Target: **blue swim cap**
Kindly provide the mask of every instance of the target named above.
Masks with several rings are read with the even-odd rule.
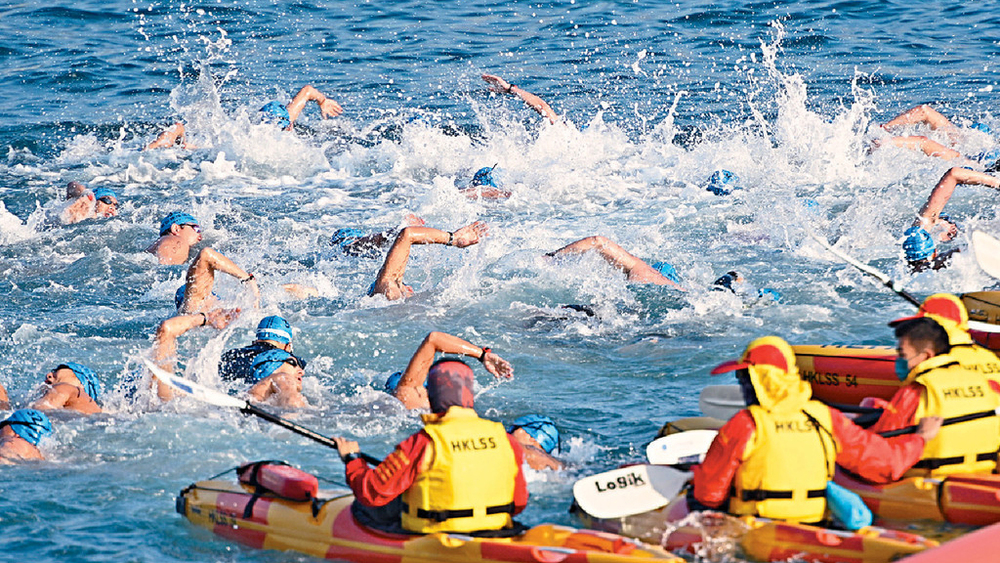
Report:
[[[709,183],[706,189],[716,195],[721,196],[729,195],[733,190],[742,189],[739,185],[739,178],[736,174],[727,170],[721,169],[713,172],[709,179]]]
[[[971,125],[970,128],[976,130],[980,131],[989,135],[992,135],[992,129],[986,124],[982,122],[976,122]]]
[[[913,226],[906,230],[904,234],[905,238],[903,245],[905,256],[907,261],[917,261],[931,258],[935,250],[935,243],[932,237],[925,229],[920,226]]]
[[[330,242],[331,246],[339,246],[343,249],[350,245],[362,237],[363,237],[367,234],[360,229],[354,228],[340,228],[335,231],[332,236]]]
[[[290,115],[285,105],[277,101],[271,101],[258,110],[263,114],[262,119],[266,122],[274,123],[278,125],[283,129],[288,127],[290,123]]]
[[[667,262],[662,261],[652,264],[652,268],[671,281],[680,285],[681,280],[674,266]]]
[[[975,158],[976,161],[984,165],[992,165],[998,160],[1000,160],[1000,147],[994,147],[994,148],[986,150],[978,154]]]
[[[492,172],[496,166],[495,164],[493,167],[485,167],[478,170],[474,175],[470,184],[473,187],[484,185],[494,187],[500,187],[496,184],[492,174]]]
[[[7,419],[0,423],[0,427],[7,425],[16,434],[36,447],[42,438],[52,434],[53,430],[50,420],[43,412],[33,409],[20,409],[11,414]]]
[[[398,386],[401,379],[403,375],[403,371],[397,371],[390,375],[387,379],[384,386],[384,391],[389,394],[393,394]],[[425,377],[424,384],[425,389],[428,385],[428,381]]]
[[[69,362],[58,365],[55,369],[67,368],[71,370],[83,386],[85,391],[92,399],[97,400],[100,390],[100,382],[95,372],[89,368],[78,363]]]
[[[763,288],[758,291],[758,295],[761,299],[766,296],[770,296],[776,303],[782,303],[782,297],[781,293],[774,289],[768,288]]]
[[[172,226],[175,225],[186,225],[190,224],[194,225],[198,225],[198,221],[190,214],[182,212],[171,212],[161,220],[160,229],[160,236],[163,236],[169,233]]]
[[[291,359],[301,364],[295,356],[281,349],[272,349],[261,353],[254,357],[252,364],[253,367],[252,378],[255,383],[261,381],[269,376],[284,363]]]
[[[292,327],[282,316],[272,315],[262,319],[258,325],[256,331],[256,338],[259,340],[270,340],[279,342],[283,344],[289,344],[292,339]]]
[[[105,187],[99,187],[92,190],[95,199],[100,199],[106,197],[111,197],[118,201],[118,197],[114,191],[109,188]]]
[[[543,450],[547,453],[551,453],[559,444],[559,432],[551,418],[543,415],[525,415],[515,420],[507,429],[507,433],[513,433],[516,429],[521,428],[537,441]]]

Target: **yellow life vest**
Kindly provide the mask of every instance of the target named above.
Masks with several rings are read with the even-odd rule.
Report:
[[[971,342],[963,344],[953,344],[948,354],[954,358],[965,369],[977,372],[1000,386],[1000,359],[992,351]]]
[[[473,409],[453,406],[443,415],[424,415],[425,431],[434,445],[425,453],[420,470],[413,484],[403,495],[402,526],[407,530],[420,533],[430,533],[439,531],[466,532],[501,529],[512,525],[515,480],[519,469],[504,427],[499,423],[479,418]]]
[[[755,424],[755,431],[744,453],[743,460],[735,476],[729,511],[736,515],[753,515],[795,522],[813,523],[823,519],[826,508],[825,490],[828,480],[832,477],[838,448],[832,436],[832,423],[829,408],[819,402],[810,400],[799,409],[778,412],[768,411],[757,405],[748,407]]]
[[[982,374],[965,369],[949,354],[934,357],[916,366],[908,378],[925,387],[913,419],[915,423],[925,416],[955,417],[994,409],[1000,405],[1000,397],[991,391],[987,380]],[[996,466],[996,454],[1000,445],[1000,420],[995,415],[986,418],[942,426],[937,436],[926,444],[922,458],[905,476],[929,476],[936,477],[959,473],[982,472],[992,472]]]

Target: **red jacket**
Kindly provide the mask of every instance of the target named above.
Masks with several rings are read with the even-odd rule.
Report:
[[[355,459],[348,463],[345,468],[347,482],[360,502],[369,507],[384,506],[404,492],[412,485],[420,470],[421,461],[424,457],[426,450],[434,447],[431,439],[423,430],[412,435],[397,446],[395,450],[386,457],[379,466],[372,468],[362,459]],[[527,506],[528,492],[522,468],[524,453],[520,444],[508,434],[507,436],[513,450],[518,469],[515,484],[515,513],[519,513]]]
[[[846,469],[876,483],[884,483],[898,480],[922,455],[925,441],[919,436],[912,434],[886,439],[859,427],[837,410],[831,407],[832,432],[839,449],[836,462]],[[743,455],[756,427],[753,419],[748,410],[744,409],[738,413],[724,425],[710,447],[702,464],[694,468],[694,497],[701,503],[710,507],[717,507],[724,503],[730,494],[731,484],[742,461]]]

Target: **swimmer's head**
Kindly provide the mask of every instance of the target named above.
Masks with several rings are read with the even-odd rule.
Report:
[[[680,285],[681,280],[674,266],[668,262],[660,261],[652,264],[652,268],[671,281]]]
[[[401,380],[403,375],[403,371],[397,371],[390,375],[387,379],[384,386],[384,391],[389,394],[394,394]],[[427,388],[428,384],[427,378],[425,378],[424,383],[424,387]]]
[[[49,419],[43,412],[33,409],[20,409],[11,414],[7,419],[0,423],[0,427],[9,426],[14,433],[31,444],[37,446],[41,439],[53,433],[53,428]]]
[[[72,181],[67,184],[66,193],[66,200],[78,198],[84,194],[86,190],[86,186],[79,182],[75,181]]]
[[[98,215],[102,215],[106,217],[116,216],[119,203],[117,194],[109,188],[105,187],[98,187],[93,190],[93,194],[95,198],[95,210]]]
[[[735,286],[733,285],[743,281],[743,279],[737,271],[730,271],[725,274],[714,281],[712,288],[714,290],[728,290],[736,294]]]
[[[906,230],[904,234],[903,248],[905,253],[906,260],[910,262],[925,260],[932,258],[935,252],[935,243],[932,236],[922,226],[913,226]]]
[[[192,226],[198,234],[200,231],[200,227],[197,220],[190,214],[183,212],[171,212],[161,220],[160,229],[160,236],[164,236],[170,234],[172,226],[177,225],[182,227],[187,226]]]
[[[290,124],[290,115],[285,105],[277,101],[271,101],[260,108],[261,117],[264,122],[273,123],[278,125],[283,129],[287,128]]]
[[[330,246],[338,246],[343,249],[349,246],[361,238],[365,236],[366,233],[360,229],[347,227],[349,228],[341,228],[336,230],[331,237]]]
[[[281,349],[272,349],[261,353],[254,357],[252,364],[253,369],[252,374],[252,378],[255,383],[262,381],[271,375],[284,364],[288,364],[295,368],[303,368],[304,364],[295,356]]]
[[[89,368],[81,364],[72,362],[60,364],[52,371],[55,373],[62,369],[70,369],[83,386],[85,392],[93,399],[97,400],[100,390],[100,382],[95,372]]]
[[[725,196],[731,194],[733,190],[742,189],[738,184],[740,180],[736,174],[727,170],[721,169],[713,172],[709,179],[706,189],[714,194],[718,196]]]
[[[292,337],[292,328],[289,322],[280,316],[272,315],[262,319],[258,325],[256,331],[256,340],[268,340],[278,342],[286,345],[291,343]]]
[[[541,415],[526,415],[515,420],[507,429],[508,434],[512,434],[518,429],[522,429],[535,440],[546,453],[550,453],[559,446],[560,442],[559,432],[551,418]]]
[[[117,202],[118,198],[117,194],[111,189],[107,187],[99,187],[92,190],[95,199],[100,200],[103,198],[111,198]]]
[[[427,390],[431,411],[435,413],[443,413],[453,406],[468,408],[474,408],[474,375],[472,369],[462,361],[458,359],[446,357],[436,362],[430,367],[427,377]]]
[[[496,163],[494,166],[481,168],[475,173],[470,183],[470,187],[484,186],[499,187],[492,175],[492,171],[497,167]]]
[[[988,135],[992,135],[992,130],[990,126],[985,123],[981,122],[976,122],[971,125],[970,128],[976,130],[980,131]]]

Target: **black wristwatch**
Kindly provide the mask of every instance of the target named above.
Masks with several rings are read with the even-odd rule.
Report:
[[[353,452],[343,456],[342,461],[346,464],[356,459],[360,459],[362,455],[358,452]]]

